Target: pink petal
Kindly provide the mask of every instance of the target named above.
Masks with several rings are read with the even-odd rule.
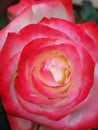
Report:
[[[4,66],[8,63],[10,59],[16,55],[16,54],[20,52],[22,47],[23,47],[23,45],[17,34],[13,33],[9,33],[3,48],[0,54],[0,62],[3,64],[0,64],[0,71],[2,71]],[[15,39],[15,41],[12,40]],[[18,63],[18,60],[17,61]]]
[[[98,128],[98,62],[96,65],[95,71],[95,75],[94,84],[90,93],[89,101],[80,109],[72,114],[72,119],[71,119],[69,124],[68,125],[68,130],[84,129],[93,128]]]
[[[95,22],[89,22],[87,23],[79,24],[80,27],[93,39],[97,48],[98,48],[98,28]]]
[[[54,1],[48,0],[37,1],[35,0],[20,0],[20,2],[19,3],[8,8],[9,16],[12,19],[19,15],[19,14],[24,12],[24,9],[28,7],[32,7],[32,10],[34,14],[36,21],[40,21],[40,19],[42,19],[44,17],[49,17],[47,18],[53,17],[62,18],[70,21],[74,21],[74,18],[72,6],[72,0],[54,0],[56,1],[52,0]]]
[[[33,129],[33,130],[35,129],[33,127],[35,126],[34,125],[32,122],[33,121],[31,121],[17,117],[13,116],[9,114],[7,114],[8,120],[10,124],[11,130],[32,130],[32,127]]]
[[[11,22],[1,30],[0,31],[0,50],[1,50],[3,46],[5,41],[6,41],[6,38],[9,32],[18,32],[24,27],[29,24],[34,23],[35,20],[32,12],[31,8],[26,8],[26,10]]]

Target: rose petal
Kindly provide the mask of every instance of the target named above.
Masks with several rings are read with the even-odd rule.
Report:
[[[72,114],[72,119],[71,119],[69,124],[68,126],[68,130],[73,129],[71,130],[82,129],[87,128],[85,129],[92,128],[98,128],[98,62],[96,65],[95,71],[95,75],[94,84],[90,93],[90,97],[88,102],[80,109]]]
[[[31,130],[33,127],[33,130],[34,130],[34,128],[35,124],[31,123],[33,122],[25,119],[24,119],[13,116],[9,114],[7,114],[8,120],[10,122],[10,126],[12,130]]]
[[[90,22],[86,23],[79,24],[79,26],[93,39],[97,48],[97,52],[98,50],[98,28],[95,22]]]
[[[8,63],[10,59],[10,58],[14,57],[17,53],[19,53],[23,45],[17,34],[13,33],[9,33],[7,38],[6,43],[3,48],[0,54],[0,63],[3,63],[1,64],[0,65],[0,71],[2,71],[4,66],[7,64],[8,64]],[[15,39],[15,41],[12,40]],[[17,61],[18,63],[18,60]]]
[[[1,30],[0,31],[0,50],[1,50],[3,46],[5,41],[6,41],[6,38],[9,32],[20,32],[18,31],[24,27],[29,24],[34,23],[34,21],[35,21],[33,16],[32,9],[31,8],[27,8],[26,10],[11,22]]]
[[[44,17],[49,17],[47,18],[53,17],[62,18],[67,20],[74,21],[74,18],[72,6],[72,0],[54,0],[56,1],[52,0],[54,1],[48,0],[37,1],[35,0],[20,0],[20,2],[18,4],[11,6],[8,8],[9,16],[12,19],[18,16],[19,14],[24,12],[24,8],[25,9],[28,7],[32,7],[32,10],[34,14],[35,18],[37,22]]]

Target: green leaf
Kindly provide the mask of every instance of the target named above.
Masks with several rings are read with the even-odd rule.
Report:
[[[6,23],[4,17],[0,15],[0,29],[2,29],[5,25]]]
[[[94,21],[98,23],[98,13],[94,6],[90,0],[83,0],[82,3],[81,10],[81,14],[82,18],[86,21]]]
[[[11,130],[10,126],[9,125],[6,113],[2,104],[0,100],[0,130]]]
[[[79,16],[78,17],[78,13],[74,8],[74,13],[75,21],[77,21]]]

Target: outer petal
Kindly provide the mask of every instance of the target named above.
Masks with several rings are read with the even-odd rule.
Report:
[[[94,81],[95,81],[91,91],[90,96],[88,103],[84,105],[81,109],[77,111],[72,114],[72,117],[69,124],[68,125],[68,129],[66,130],[76,130],[76,129],[78,130],[86,128],[86,129],[91,128],[98,128],[98,63],[96,64],[95,73],[95,77]]]
[[[20,52],[23,47],[22,43],[17,34],[15,33],[9,33],[6,41],[2,50],[0,54],[0,74],[2,72],[4,68],[3,67],[8,63],[10,59],[16,55],[16,54]],[[13,44],[13,39],[15,39],[14,43]]]
[[[33,15],[32,10],[31,8],[26,8],[28,9],[24,9],[26,10],[15,19],[11,22],[4,28],[1,30],[0,31],[0,51],[2,49],[3,45],[6,40],[6,38],[9,32],[19,32],[20,28],[21,29],[25,26],[29,24],[34,23],[34,19]]]
[[[10,126],[12,130],[32,130],[33,127],[33,130],[37,130],[38,129],[34,129],[34,124],[32,123],[33,122],[25,119],[24,119],[13,116],[9,114],[7,116],[10,123]]]
[[[95,22],[89,22],[87,23],[79,24],[80,27],[93,39],[98,50],[98,28]]]
[[[17,4],[10,7],[9,7],[8,11],[9,13],[9,17],[12,19],[19,15],[19,14],[24,12],[24,9],[28,7],[28,6],[32,6],[32,11],[33,11],[35,15],[35,19],[38,21],[43,17],[49,17],[47,18],[53,17],[62,18],[70,21],[74,21],[74,18],[72,6],[72,0],[38,0],[40,1],[34,0],[19,0],[21,1]]]

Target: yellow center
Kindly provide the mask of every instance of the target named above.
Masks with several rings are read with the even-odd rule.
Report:
[[[68,63],[66,58],[62,55],[58,56],[54,56],[52,60],[50,65],[48,67],[54,78],[56,82],[60,84],[61,85],[63,85],[69,82],[71,72],[70,71],[70,67]]]
[[[66,57],[62,54],[59,52],[55,51],[51,51],[49,52],[42,54],[44,55],[38,56],[40,57],[36,60],[35,67],[34,71],[37,76],[40,80],[41,81],[46,84],[48,83],[48,86],[50,83],[50,86],[60,86],[67,85],[70,80],[71,74],[71,69],[70,64]]]

